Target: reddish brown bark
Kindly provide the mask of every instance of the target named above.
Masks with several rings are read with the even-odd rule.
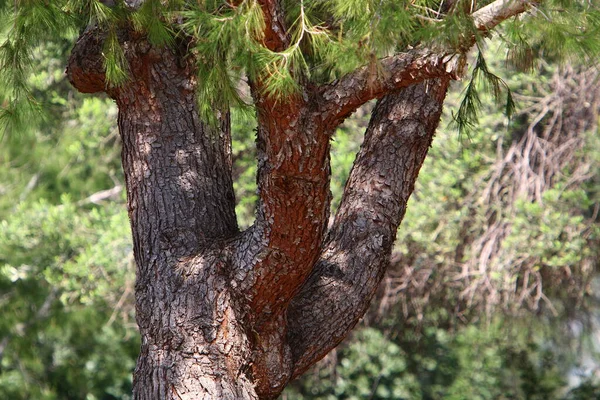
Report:
[[[287,48],[290,40],[285,23],[285,16],[280,1],[276,0],[260,0],[258,1],[263,11],[265,26],[263,42],[267,48],[273,51],[281,51]]]
[[[137,267],[136,312],[143,343],[134,376],[135,399],[268,399],[277,397],[291,378],[303,372],[340,342],[364,313],[386,267],[397,228],[405,212],[406,204],[438,123],[449,80],[460,72],[462,57],[431,53],[422,48],[381,61],[384,75],[372,76],[367,67],[322,88],[299,76],[300,92],[283,99],[274,99],[262,90],[261,82],[251,82],[259,124],[257,137],[259,202],[256,223],[241,234],[236,225],[231,173],[229,122],[226,110],[216,111],[218,127],[200,122],[196,94],[195,61],[180,50],[155,47],[125,26],[119,34],[130,69],[131,80],[116,88],[107,86],[103,65],[102,48],[105,34],[98,28],[90,28],[79,38],[69,62],[68,75],[74,86],[84,93],[106,92],[119,106],[119,128],[123,141],[123,164]],[[347,184],[342,202],[330,232],[326,235],[330,202],[329,140],[336,126],[362,102],[388,94],[378,103]],[[261,1],[267,25],[263,44],[278,51],[288,45],[279,1]],[[497,23],[494,14],[473,14],[485,29]]]
[[[425,82],[386,96],[377,103],[362,145],[347,182],[342,200],[334,222],[322,247],[321,256],[312,273],[299,294],[295,297],[289,309],[289,340],[293,349],[294,365],[294,376],[299,375],[338,344],[364,314],[375,291],[384,274],[397,230],[406,210],[406,205],[440,119],[443,101],[448,87],[449,77]]]

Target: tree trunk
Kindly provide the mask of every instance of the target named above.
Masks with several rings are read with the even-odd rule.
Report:
[[[322,114],[323,90],[303,88],[299,94],[277,101],[257,89],[261,82],[251,82],[258,114],[259,207],[256,223],[243,233],[238,231],[234,211],[228,113],[217,111],[218,126],[207,126],[198,117],[194,61],[173,50],[155,47],[131,31],[120,32],[132,78],[120,87],[107,86],[102,61],[102,31],[89,30],[79,38],[69,63],[68,75],[75,87],[84,92],[106,92],[119,106],[119,128],[123,141],[123,164],[137,269],[136,309],[142,344],[134,378],[134,399],[268,399],[277,397],[292,377],[302,373],[341,341],[363,315],[387,265],[395,234],[438,122],[449,79],[441,78],[405,88],[379,101],[344,192],[342,203],[330,231],[326,236],[330,200],[329,139],[344,115]],[[336,104],[333,98],[327,106],[336,110],[346,108]]]
[[[232,297],[227,274],[229,262],[224,250],[214,244],[237,233],[229,151],[230,141],[226,115],[221,116],[221,129],[210,129],[199,121],[193,69],[178,66],[179,61],[169,51],[139,55],[129,61],[134,80],[113,93],[119,107],[119,127],[123,140],[123,160],[137,267],[136,300],[137,320],[142,338],[142,347],[134,377],[134,391],[136,399],[256,398],[252,385],[242,372],[247,365],[250,349],[240,319],[243,314]]]
[[[246,374],[251,353],[250,345],[245,330],[243,306],[233,299],[240,293],[232,294],[229,275],[230,255],[224,242],[238,234],[234,211],[235,202],[231,177],[229,123],[227,113],[220,114],[220,126],[212,128],[199,121],[193,60],[184,60],[169,50],[152,48],[143,38],[127,37],[127,46],[131,80],[119,88],[107,88],[101,73],[91,73],[101,69],[101,59],[92,52],[101,41],[97,32],[89,32],[80,38],[69,66],[69,75],[74,84],[82,91],[106,90],[116,101],[119,108],[119,128],[123,141],[123,165],[137,268],[136,295],[136,314],[142,340],[142,346],[134,376],[134,398],[139,399],[256,399],[255,387]]]
[[[196,93],[196,62],[187,50],[194,45],[178,34],[179,45],[171,48],[155,47],[125,22],[118,29],[118,38],[129,66],[130,80],[115,88],[106,81],[103,50],[107,33],[97,27],[88,27],[75,44],[67,70],[71,83],[83,93],[106,92],[119,106],[119,128],[123,141],[123,164],[137,269],[136,308],[142,346],[134,376],[134,399],[270,399],[278,396],[291,378],[299,375],[336,346],[364,314],[387,266],[396,231],[438,123],[449,80],[462,74],[465,64],[464,51],[474,44],[477,36],[468,32],[458,49],[418,45],[378,61],[375,74],[373,64],[358,69],[333,82],[321,85],[297,75],[298,93],[279,99],[269,94],[259,72],[249,79],[259,124],[257,137],[259,202],[256,223],[240,234],[235,219],[231,169],[231,144],[228,110],[214,110],[218,123],[211,127],[199,120]],[[349,178],[333,226],[327,231],[330,203],[329,141],[339,123],[363,103],[384,96],[377,104]],[[255,38],[270,51],[279,52],[290,49],[292,36],[288,30],[282,1],[258,0],[264,18],[264,31]],[[486,33],[502,21],[526,10],[530,1],[496,0],[471,14],[476,30]],[[123,2],[130,11],[142,5],[144,0]]]

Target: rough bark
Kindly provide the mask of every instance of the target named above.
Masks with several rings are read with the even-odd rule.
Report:
[[[238,385],[238,380],[249,348],[237,319],[240,314],[227,290],[227,273],[221,260],[222,254],[206,249],[217,239],[229,238],[237,232],[229,153],[225,152],[229,145],[228,129],[210,129],[198,120],[193,71],[176,66],[180,62],[170,52],[164,51],[155,58],[153,54],[138,53],[129,63],[135,80],[114,92],[119,109],[119,127],[124,143],[123,160],[137,265],[136,300],[137,319],[142,337],[142,348],[135,376],[136,397],[140,399],[169,398],[172,390],[174,398],[241,398],[252,392],[252,385]],[[226,116],[221,117],[225,128],[228,123]],[[162,372],[166,379],[155,378]]]
[[[293,350],[294,376],[299,375],[339,343],[364,314],[386,269],[397,229],[406,211],[406,205],[438,124],[449,81],[445,78],[425,82],[386,96],[377,103],[363,142],[347,182],[341,204],[327,238],[322,247],[322,253],[311,275],[299,294],[293,300],[289,309],[289,340]]]
[[[130,68],[130,80],[117,88],[107,85],[102,52],[105,35],[100,28],[89,28],[80,37],[69,60],[68,75],[75,88],[85,93],[106,92],[119,106],[119,128],[123,141],[123,164],[137,269],[136,312],[143,343],[134,376],[134,399],[268,399],[277,397],[291,378],[303,372],[342,340],[364,313],[385,270],[397,228],[405,212],[407,202],[438,123],[449,80],[461,73],[463,56],[420,48],[382,61],[384,75],[374,76],[367,67],[321,88],[297,76],[302,90],[284,99],[276,99],[263,92],[260,81],[251,83],[259,124],[257,137],[259,202],[256,223],[242,234],[236,226],[231,171],[229,122],[226,110],[215,110],[219,124],[210,127],[198,119],[195,61],[186,55],[188,42],[172,49],[155,47],[125,25],[118,33]],[[330,231],[326,234],[330,201],[329,140],[336,126],[362,102],[388,94],[378,103],[348,181],[340,208]],[[280,1],[260,0],[266,23],[263,45],[276,52],[289,45]],[[473,14],[474,21],[484,31],[525,7],[525,1],[497,1]],[[138,7],[143,1],[131,1],[131,7]]]

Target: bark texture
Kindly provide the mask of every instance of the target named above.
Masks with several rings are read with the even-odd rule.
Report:
[[[197,106],[194,61],[182,58],[176,51],[152,48],[144,38],[130,36],[123,39],[131,71],[131,81],[118,88],[107,88],[101,70],[100,48],[102,32],[89,32],[79,39],[67,72],[74,85],[84,91],[105,90],[119,105],[119,128],[123,141],[123,166],[126,180],[128,205],[134,242],[134,252],[137,265],[136,298],[137,320],[142,338],[142,346],[134,377],[134,395],[136,399],[257,399],[253,384],[245,373],[251,358],[250,344],[245,330],[243,307],[236,301],[229,287],[230,259],[225,243],[238,233],[234,210],[235,202],[231,177],[229,123],[227,113],[220,114],[221,126],[212,128],[200,122]],[[91,68],[92,74],[83,73]]]
[[[375,108],[361,148],[358,154],[346,185],[341,203],[333,224],[323,245],[319,260],[302,290],[293,300],[289,310],[289,339],[292,344],[294,363],[294,376],[299,375],[339,343],[364,314],[386,269],[397,229],[406,211],[406,205],[440,119],[443,101],[448,87],[449,78],[428,81],[399,91],[380,99]]]
[[[299,75],[300,92],[280,100],[265,94],[260,80],[250,82],[259,123],[257,136],[259,204],[255,225],[241,233],[237,229],[232,181],[230,124],[227,110],[215,110],[218,126],[208,126],[198,118],[195,60],[187,54],[188,43],[182,38],[179,48],[157,48],[126,25],[118,33],[130,70],[130,80],[118,87],[107,86],[102,53],[106,33],[98,28],[88,28],[77,41],[66,72],[75,87],[85,93],[106,92],[119,106],[119,128],[123,141],[123,164],[137,269],[136,312],[143,343],[134,376],[134,399],[275,399],[291,379],[303,372],[339,343],[363,315],[385,271],[397,229],[436,129],[449,81],[462,73],[464,56],[418,48],[381,61],[382,75],[372,75],[368,66],[325,86],[310,84]],[[336,127],[357,107],[372,98],[382,97],[377,104],[343,194],[342,204],[328,233],[330,195],[329,141]],[[265,19],[264,46],[278,52],[290,45],[280,1],[259,0]],[[497,1],[472,15],[481,30],[490,29],[507,15],[525,8],[525,1]],[[127,2],[137,8],[143,1]]]

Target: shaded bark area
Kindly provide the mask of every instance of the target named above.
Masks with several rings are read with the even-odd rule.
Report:
[[[321,256],[306,284],[292,302],[289,309],[289,337],[294,359],[294,376],[299,375],[339,343],[364,314],[389,262],[389,257],[396,232],[406,210],[406,205],[440,119],[443,103],[449,83],[449,79],[436,79],[412,86],[383,98],[377,103],[362,145],[348,179],[340,207],[332,227],[322,248]]]
[[[142,345],[134,377],[134,398],[139,399],[257,399],[253,384],[245,373],[251,358],[251,349],[245,330],[244,312],[229,287],[230,259],[224,243],[238,233],[234,211],[235,204],[231,176],[229,124],[227,113],[220,116],[221,126],[212,128],[200,122],[197,106],[194,61],[183,59],[173,50],[152,48],[144,39],[130,35],[123,38],[131,72],[131,80],[118,88],[107,88],[102,74],[101,31],[81,36],[74,50],[69,66],[69,76],[74,85],[84,91],[106,91],[119,105],[119,128],[123,141],[123,164],[137,269],[136,292],[136,310]]]

